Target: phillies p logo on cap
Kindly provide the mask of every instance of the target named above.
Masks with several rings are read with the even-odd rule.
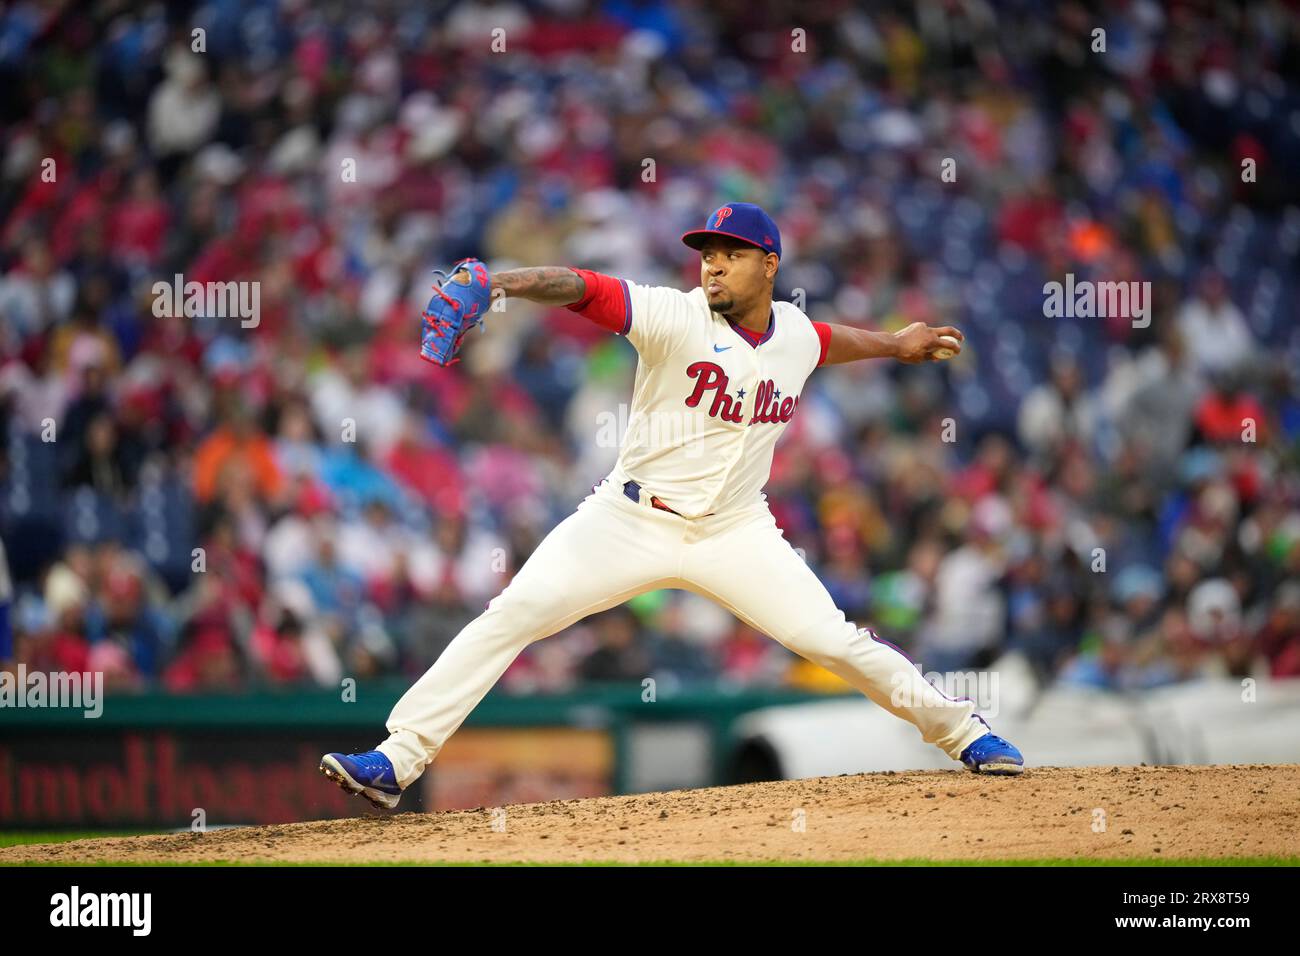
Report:
[[[692,248],[699,249],[710,236],[726,236],[744,241],[766,252],[772,252],[781,257],[781,243],[779,230],[770,216],[757,205],[750,203],[733,202],[719,208],[707,217],[704,228],[690,231],[682,235],[682,241]]]

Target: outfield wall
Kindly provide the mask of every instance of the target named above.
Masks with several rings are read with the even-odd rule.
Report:
[[[329,750],[364,751],[383,739],[386,716],[406,684],[386,682],[358,686],[354,701],[318,691],[196,696],[152,695],[107,697],[101,716],[90,718],[71,708],[0,708],[0,828],[115,827],[190,827],[200,815],[206,825],[273,823],[354,815],[366,807],[323,780],[315,770],[321,754]],[[826,698],[794,692],[686,693],[644,701],[641,684],[591,687],[575,694],[520,697],[490,694],[451,739],[416,791],[405,796],[402,809],[454,809],[706,785],[723,780],[737,717],[757,709]]]

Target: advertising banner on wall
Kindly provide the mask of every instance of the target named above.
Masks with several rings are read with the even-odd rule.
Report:
[[[317,773],[320,755],[345,744],[337,736],[294,729],[273,733],[210,732],[160,729],[110,731],[84,735],[39,731],[0,739],[0,828],[192,828],[203,826],[280,823],[352,816],[373,812],[366,802],[351,798]],[[401,810],[448,810],[611,794],[614,762],[610,735],[602,730],[562,728],[466,728],[450,742],[418,786],[404,797]]]

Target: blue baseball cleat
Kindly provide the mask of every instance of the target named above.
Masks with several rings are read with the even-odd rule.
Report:
[[[996,775],[1016,775],[1024,772],[1023,757],[1019,750],[1009,742],[991,733],[987,733],[963,750],[959,759],[971,772]]]
[[[361,795],[378,809],[394,809],[399,802],[402,790],[397,783],[392,762],[378,750],[356,754],[329,753],[322,757],[319,767],[321,773],[347,792]]]

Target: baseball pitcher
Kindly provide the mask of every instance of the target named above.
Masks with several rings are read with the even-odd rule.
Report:
[[[924,739],[977,773],[1019,774],[1024,758],[1012,744],[994,735],[969,699],[951,700],[925,680],[915,663],[869,629],[849,621],[778,528],[763,495],[777,441],[796,411],[805,381],[817,366],[886,357],[911,364],[942,359],[960,351],[961,331],[916,322],[893,334],[815,322],[789,302],[773,302],[774,281],[781,259],[781,234],[772,219],[756,205],[732,202],[711,213],[704,226],[681,237],[700,257],[700,286],[689,291],[643,285],[574,267],[523,268],[490,275],[484,263],[466,259],[437,290],[424,316],[423,357],[443,366],[453,361],[468,328],[481,323],[494,291],[543,304],[564,306],[632,342],[639,356],[627,433],[616,465],[568,518],[551,531],[505,589],[453,640],[429,670],[399,699],[386,724],[389,735],[373,752],[324,755],[319,769],[342,788],[391,809],[524,648],[586,617],[653,589],[680,588],[703,595],[788,648],[833,672],[880,706],[917,727]]]

